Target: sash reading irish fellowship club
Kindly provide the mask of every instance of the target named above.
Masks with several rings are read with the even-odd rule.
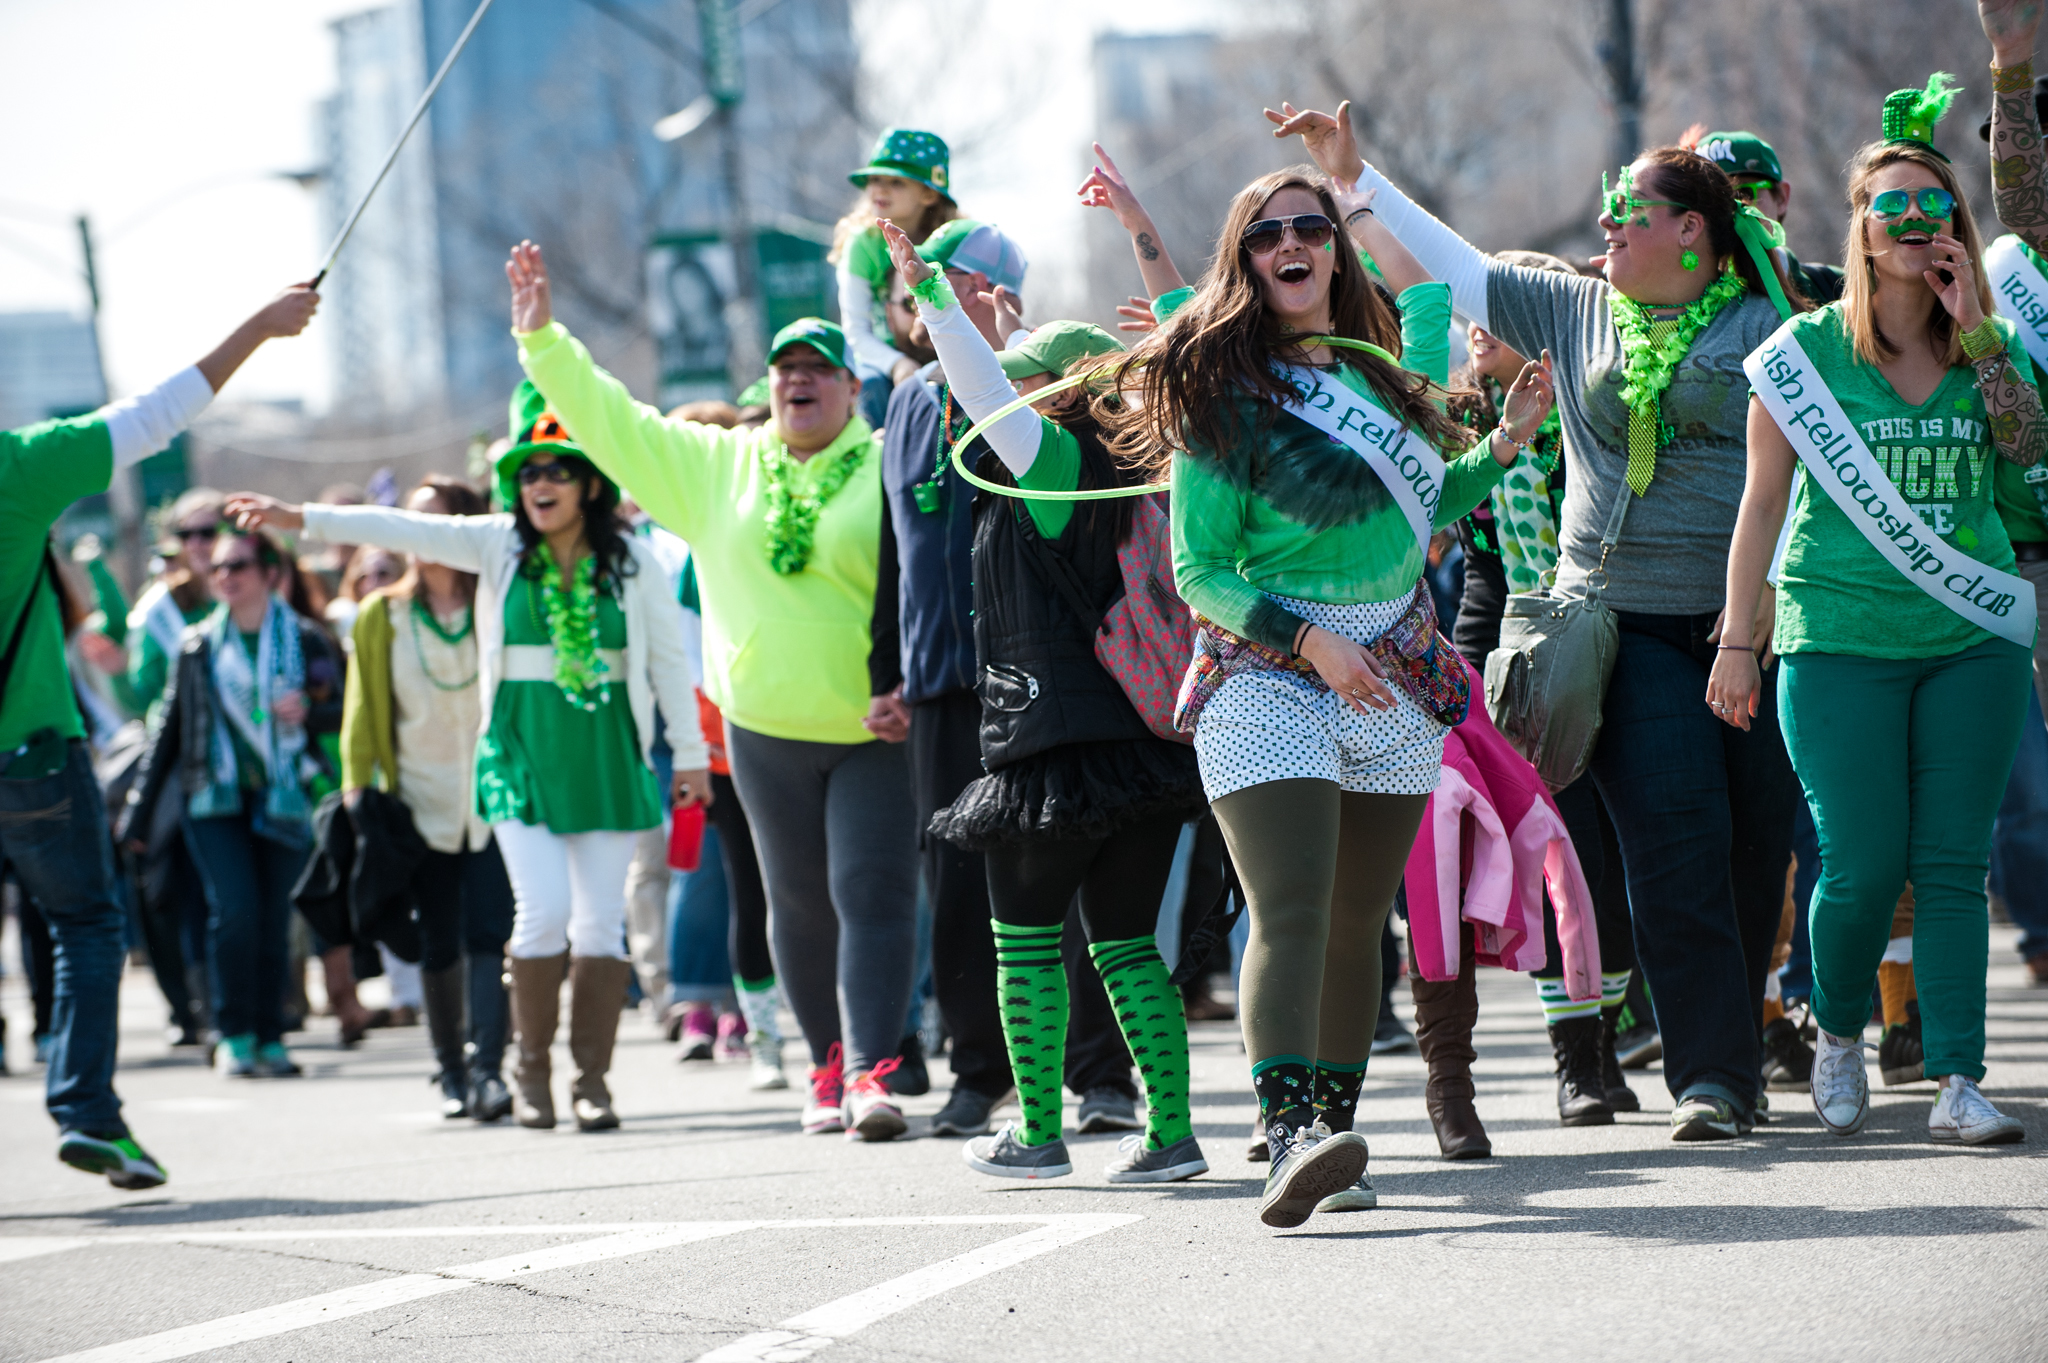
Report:
[[[1425,560],[1447,469],[1443,459],[1382,406],[1309,367],[1281,364],[1276,372],[1301,395],[1297,401],[1280,403],[1283,409],[1348,447],[1362,459],[1388,489],[1412,529]]]
[[[1821,378],[1787,322],[1745,360],[1745,370],[1755,392],[1792,445],[1814,485],[1822,489],[1894,569],[1929,596],[1977,627],[2026,647],[2032,646],[2036,627],[2034,586],[2023,578],[1988,567],[1946,544],[1916,515]]]
[[[1998,237],[1984,252],[1984,265],[1999,311],[2016,325],[2035,363],[2048,371],[2048,281],[2016,235],[2008,234]]]

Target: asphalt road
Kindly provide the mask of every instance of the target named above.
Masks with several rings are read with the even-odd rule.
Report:
[[[1360,1110],[1382,1206],[1275,1234],[1254,1217],[1263,1168],[1242,1159],[1253,1108],[1233,1025],[1196,1027],[1195,1116],[1213,1171],[1171,1188],[1111,1187],[1099,1176],[1115,1138],[1070,1137],[1077,1174],[1037,1187],[984,1179],[961,1165],[958,1141],[928,1137],[877,1147],[797,1134],[798,1095],[748,1093],[743,1066],[678,1063],[643,1015],[625,1019],[614,1086],[626,1124],[618,1133],[533,1132],[437,1118],[422,1030],[382,1031],[353,1053],[334,1048],[330,1023],[301,1039],[304,1080],[229,1083],[165,1048],[154,1027],[161,1008],[144,974],[127,982],[120,1085],[139,1136],[173,1174],[154,1194],[125,1195],[58,1164],[36,1072],[25,1065],[26,999],[7,981],[16,1075],[0,1080],[0,1359],[453,1360],[519,1358],[838,1360],[1420,1358],[1609,1359],[2018,1359],[2048,1357],[2048,990],[2028,989],[2005,929],[1994,935],[1989,1093],[2029,1124],[2030,1144],[1980,1152],[1934,1147],[1923,1138],[1932,1085],[1879,1092],[1869,1129],[1847,1142],[1821,1132],[1802,1093],[1778,1095],[1775,1123],[1727,1145],[1673,1145],[1665,1135],[1669,1099],[1655,1070],[1632,1077],[1647,1109],[1612,1128],[1559,1129],[1533,987],[1501,972],[1482,972],[1480,1103],[1498,1157],[1455,1166],[1436,1159],[1414,1054],[1375,1059]],[[944,1095],[909,1100],[915,1135]]]

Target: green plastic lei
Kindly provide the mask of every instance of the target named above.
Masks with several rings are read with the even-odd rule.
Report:
[[[1620,398],[1631,410],[1645,403],[1658,404],[1695,340],[1724,308],[1744,295],[1748,285],[1733,269],[1726,269],[1698,300],[1686,306],[1675,329],[1660,345],[1650,338],[1654,320],[1642,305],[1615,290],[1610,293],[1610,309],[1624,346],[1624,381]],[[1672,439],[1675,432],[1660,420],[1660,446]]]
[[[785,445],[762,452],[767,498],[766,524],[771,565],[778,574],[790,575],[804,570],[813,555],[816,527],[823,508],[848,482],[865,457],[868,447],[865,441],[848,447],[833,458],[810,491],[792,491],[791,482],[796,465]]]
[[[609,703],[611,693],[602,684],[610,670],[597,655],[597,611],[594,555],[582,557],[575,566],[572,585],[565,591],[558,563],[552,554],[543,552],[540,584],[548,634],[555,654],[555,683],[568,702],[587,712],[595,712],[600,703]]]

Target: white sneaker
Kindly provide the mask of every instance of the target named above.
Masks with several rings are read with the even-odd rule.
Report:
[[[1863,1127],[1869,1115],[1869,1084],[1864,1052],[1872,1048],[1858,1038],[1838,1037],[1820,1028],[1817,1035],[1811,1082],[1811,1097],[1815,1111],[1826,1129],[1838,1136],[1852,1136]]]
[[[905,1134],[907,1123],[893,1094],[883,1081],[897,1068],[898,1061],[892,1056],[846,1085],[842,1121],[847,1139],[871,1142],[888,1141]]]
[[[783,1060],[783,1044],[781,1038],[756,1030],[746,1036],[746,1046],[750,1059],[749,1088],[756,1091],[786,1090],[789,1086]]]
[[[1940,1081],[1940,1092],[1929,1118],[1929,1137],[1934,1141],[1978,1145],[2018,1143],[2025,1139],[2024,1128],[2018,1120],[1999,1112],[1985,1097],[1974,1081],[1963,1075],[1950,1075]]]

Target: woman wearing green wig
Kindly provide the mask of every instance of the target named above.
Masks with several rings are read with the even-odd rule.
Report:
[[[1901,885],[1914,889],[1913,962],[1924,1028],[1925,1074],[1941,1086],[1927,1126],[1931,1140],[1976,1145],[2022,1141],[2025,1131],[1978,1090],[1984,1067],[1988,919],[1984,883],[1994,821],[2024,720],[2036,624],[2032,586],[2019,576],[1993,491],[1999,462],[2031,468],[2048,448],[2048,427],[2013,324],[1995,315],[1977,228],[1951,163],[1930,142],[1955,93],[1941,72],[1922,91],[1900,90],[1885,101],[1883,135],[1852,162],[1845,298],[1783,326],[1747,364],[1758,401],[1751,410],[1749,476],[1726,575],[1733,619],[1708,688],[1708,703],[1732,727],[1749,728],[1763,687],[1740,623],[1758,594],[1791,502],[1776,610],[1780,723],[1819,831],[1823,870],[1810,908],[1817,1042],[1810,1094],[1823,1126],[1839,1137],[1860,1131],[1869,1114],[1869,1084],[1861,1035]],[[1793,492],[1795,458],[1808,474]]]

